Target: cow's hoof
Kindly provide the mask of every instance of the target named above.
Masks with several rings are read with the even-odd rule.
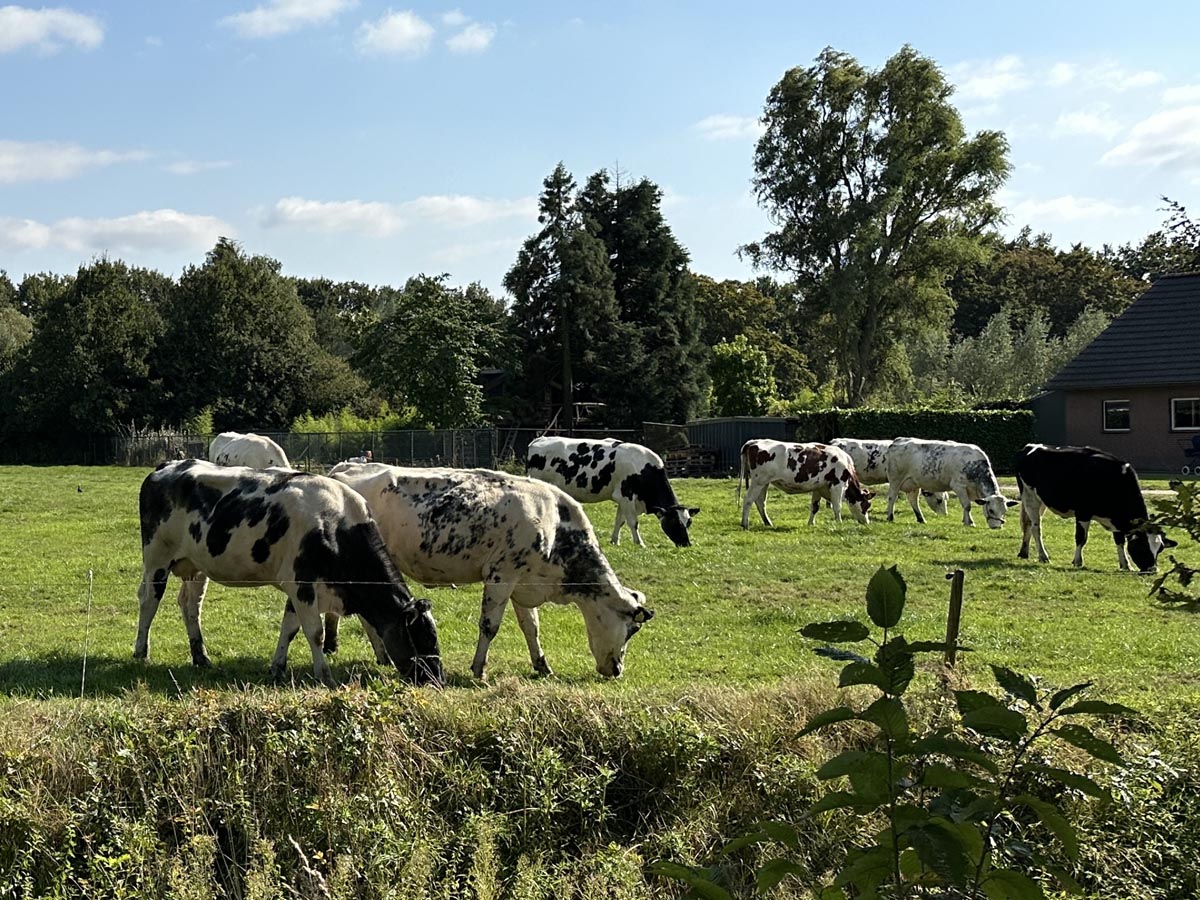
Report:
[[[533,667],[536,674],[540,676],[551,676],[554,674],[544,655],[535,662]]]
[[[482,681],[484,677],[484,671],[483,667],[478,667],[472,666],[471,669],[472,674],[475,679]]]
[[[207,669],[212,667],[211,659],[206,655],[201,655],[193,656],[193,664],[195,667]]]
[[[133,658],[136,659],[143,660],[147,659],[148,655],[148,649],[135,649],[133,652]]]
[[[1028,549],[1023,549],[1018,551],[1017,558],[1020,559],[1029,559],[1029,553]]]
[[[1047,555],[1039,555],[1039,562],[1043,563],[1047,563],[1050,561],[1050,557]]]
[[[327,636],[323,645],[323,652],[327,655],[336,654],[339,649],[339,642],[337,638],[331,640]]]
[[[283,681],[286,673],[286,666],[278,666],[272,665],[268,672],[268,677],[271,682],[278,683]]]

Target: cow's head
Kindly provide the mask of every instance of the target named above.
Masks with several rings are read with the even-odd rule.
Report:
[[[947,496],[945,492],[934,492],[921,490],[921,495],[930,509],[937,515],[947,515]]]
[[[619,587],[622,596],[620,601],[615,603],[598,602],[593,608],[584,610],[590,648],[596,661],[596,668],[599,674],[609,677],[618,677],[623,673],[625,652],[629,640],[642,626],[654,616],[654,611],[644,606],[645,596],[640,592]]]
[[[648,510],[658,518],[663,531],[677,547],[690,547],[689,529],[693,517],[700,513],[700,508],[690,508],[677,504],[669,507],[653,507]]]
[[[401,601],[402,609],[399,622],[389,626],[381,635],[394,665],[416,685],[444,686],[445,681],[444,670],[442,665],[436,624],[431,613],[431,602],[427,599],[414,599],[405,603]]]
[[[994,494],[983,499],[975,501],[982,507],[989,528],[998,529],[1004,525],[1007,509],[1017,505],[1019,501],[1006,499],[1001,494]]]
[[[1163,550],[1176,547],[1178,542],[1168,539],[1159,527],[1140,519],[1128,536],[1127,545],[1129,555],[1141,575],[1155,573],[1157,557]]]
[[[869,514],[870,504],[875,495],[874,491],[862,487],[860,483],[851,478],[847,483],[844,497],[850,512],[857,522],[864,524],[869,524]]]

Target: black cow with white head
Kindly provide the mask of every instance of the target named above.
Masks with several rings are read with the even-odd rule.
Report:
[[[274,586],[288,595],[288,604],[271,669],[276,677],[285,670],[288,643],[302,627],[312,652],[315,676],[332,684],[332,675],[324,654],[322,612],[360,616],[378,635],[394,667],[413,683],[441,685],[444,681],[436,628],[428,601],[414,599],[384,547],[382,537],[361,496],[343,484],[325,477],[278,469],[263,470],[218,466],[204,461],[186,460],[161,465],[143,481],[139,501],[144,572],[139,590],[140,616],[133,656],[147,658],[149,630],[172,573],[182,580],[178,601],[190,639],[194,665],[210,666],[201,630],[201,607],[209,579],[234,587]]]
[[[590,503],[611,500],[619,507],[611,542],[618,545],[622,526],[628,524],[636,545],[644,545],[638,526],[638,516],[648,512],[657,516],[664,533],[679,547],[690,546],[689,528],[692,520],[701,510],[697,507],[688,507],[679,502],[667,477],[662,459],[650,449],[641,445],[612,439],[579,439],[556,437],[542,437],[531,442],[528,449],[526,468],[529,476],[556,486],[581,503]]]

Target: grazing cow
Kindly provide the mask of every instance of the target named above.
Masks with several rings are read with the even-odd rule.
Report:
[[[829,444],[846,452],[853,460],[856,474],[860,483],[866,485],[880,484],[888,482],[886,459],[892,440],[864,440],[845,438],[837,438]],[[907,495],[911,505],[916,509],[918,492],[935,514],[942,515],[947,514],[947,496],[945,492],[919,491],[915,489]]]
[[[638,444],[609,439],[579,439],[541,436],[528,446],[526,468],[528,476],[555,485],[583,504],[611,500],[618,506],[612,542],[618,545],[622,525],[628,524],[636,545],[644,545],[638,526],[638,516],[649,511],[658,518],[663,531],[677,547],[690,547],[689,529],[692,519],[701,510],[680,504],[668,480],[662,459],[650,449]]]
[[[599,547],[581,505],[558,489],[535,480],[489,470],[402,468],[375,463],[335,466],[329,474],[361,493],[375,516],[388,549],[401,571],[425,585],[484,583],[480,632],[472,669],[477,679],[483,676],[489,645],[499,629],[505,607],[511,599],[536,672],[552,673],[540,644],[538,609],[544,602],[576,603],[584,617],[590,648],[600,675],[620,676],[628,641],[654,613],[644,606],[644,595],[622,586]]]
[[[963,525],[974,526],[970,508],[973,502],[982,506],[989,527],[995,529],[1003,526],[1007,509],[1018,502],[1003,498],[987,455],[977,445],[948,441],[936,441],[913,438],[897,438],[890,444],[887,460],[889,491],[887,519],[894,521],[894,504],[900,492],[908,493],[918,522],[924,523],[925,519],[911,492],[918,489],[931,492],[954,491],[963,509]]]
[[[841,508],[843,497],[848,502],[851,513],[857,521],[867,525],[870,501],[874,494],[862,488],[856,475],[853,461],[844,451],[832,446],[818,443],[788,443],[764,439],[747,441],[741,449],[741,474],[739,489],[744,485],[746,492],[742,507],[742,528],[749,528],[749,512],[752,503],[756,505],[764,524],[770,527],[772,523],[765,510],[765,496],[769,486],[776,485],[787,494],[812,493],[809,525],[813,524],[822,499],[829,501],[836,521],[841,521]]]
[[[209,579],[231,586],[273,585],[289,597],[271,670],[276,677],[285,670],[288,644],[301,626],[310,644],[316,678],[330,684],[333,678],[322,649],[322,612],[359,616],[375,633],[391,662],[408,678],[418,684],[443,682],[436,627],[427,600],[414,600],[392,561],[363,498],[341,483],[322,477],[289,471],[217,466],[205,461],[188,460],[161,465],[143,481],[139,499],[144,574],[139,589],[140,616],[133,656],[144,659],[148,654],[148,633],[172,573],[182,579],[178,600],[190,639],[194,665],[210,666],[201,631],[201,607]]]
[[[272,467],[292,468],[284,450],[275,442],[269,438],[255,434],[243,434],[235,432],[224,432],[214,437],[209,447],[209,460],[219,465],[228,466],[244,466],[261,469]]]
[[[1148,521],[1147,509],[1134,468],[1130,463],[1091,447],[1055,447],[1028,443],[1016,457],[1016,469],[1021,501],[1022,541],[1018,557],[1028,559],[1030,536],[1034,537],[1041,563],[1050,560],[1042,539],[1041,520],[1046,507],[1061,517],[1074,517],[1076,522],[1074,566],[1081,567],[1090,524],[1094,520],[1113,533],[1120,568],[1127,571],[1130,565],[1124,548],[1128,538],[1129,555],[1142,574],[1155,571],[1157,557],[1163,550],[1177,545]]]

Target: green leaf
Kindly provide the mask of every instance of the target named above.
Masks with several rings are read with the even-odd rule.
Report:
[[[796,830],[793,826],[780,822],[767,821],[762,823],[760,827],[771,839],[794,849],[798,848],[800,844],[800,839]]]
[[[741,835],[731,840],[724,846],[720,852],[721,855],[730,855],[739,851],[747,847],[756,845],[770,841],[771,837],[764,831],[756,831]]]
[[[908,735],[908,724],[905,709],[902,703],[897,698],[885,697],[875,701],[858,716],[861,720],[877,725],[886,736],[893,739],[902,739]]]
[[[878,805],[888,802],[891,783],[886,756],[878,754],[863,760],[861,765],[850,771],[848,775],[853,791],[859,796]],[[893,767],[892,777],[898,780],[907,774],[909,767],[902,765]]]
[[[989,694],[973,690],[958,690],[954,692],[959,713],[963,715],[974,710],[985,707],[999,707],[1003,706],[1000,700]]]
[[[669,861],[661,861],[652,864],[646,868],[650,874],[684,882],[695,893],[706,900],[732,900],[731,895],[722,888],[715,884],[700,870]]]
[[[1028,678],[1006,667],[991,665],[992,671],[997,682],[1006,693],[1040,710],[1041,706],[1038,702],[1036,688]]]
[[[809,813],[814,814],[835,809],[849,808],[864,811],[872,809],[878,805],[858,795],[842,791],[833,791],[825,795],[810,808]]]
[[[1020,713],[1002,706],[988,706],[972,710],[961,717],[963,726],[974,730],[982,734],[1015,743],[1025,735],[1028,729],[1027,717]]]
[[[989,873],[982,886],[989,900],[1045,900],[1044,893],[1038,884],[1026,876],[1016,871],[1005,869],[994,869]]]
[[[1036,813],[1043,824],[1055,835],[1063,846],[1065,852],[1069,859],[1077,859],[1079,848],[1078,841],[1074,828],[1054,804],[1045,801],[1023,793],[1013,798],[1014,803],[1024,805],[1031,809]]]
[[[811,718],[797,736],[803,736],[829,725],[858,718],[857,713],[848,707],[837,707],[819,713]]]
[[[1078,694],[1092,686],[1094,682],[1084,682],[1058,691],[1052,697],[1049,704],[1051,710],[1057,710],[1064,703],[1072,697]]]
[[[925,769],[921,778],[921,784],[931,787],[956,789],[989,787],[992,782],[940,763],[930,763]]]
[[[871,579],[867,588],[867,612],[873,623],[880,628],[892,628],[899,622],[904,608],[906,592],[906,584],[895,565],[887,570],[881,566]]]
[[[914,658],[909,645],[903,636],[898,636],[884,643],[876,653],[875,660],[884,676],[884,690],[895,697],[903,694],[914,676]]]
[[[845,892],[839,887],[830,885],[822,888],[817,896],[817,900],[847,900]]]
[[[821,623],[812,623],[803,627],[800,631],[801,635],[807,638],[835,643],[844,642],[856,642],[864,640],[869,637],[869,629],[862,623],[855,621],[833,621]]]
[[[1119,766],[1126,767],[1127,763],[1111,743],[1097,737],[1086,727],[1076,724],[1065,724],[1053,730],[1055,734],[1064,740],[1084,750],[1096,758]]]
[[[1135,718],[1139,715],[1136,710],[1118,703],[1113,703],[1097,700],[1083,700],[1061,710],[1061,715],[1086,714],[1105,716],[1123,716],[1129,718]]]
[[[907,839],[924,864],[938,874],[949,884],[960,886],[966,882],[969,862],[958,834],[935,825],[931,824],[911,828],[906,833]]]
[[[847,856],[846,863],[835,880],[835,885],[841,886],[852,884],[858,886],[860,895],[890,877],[892,866],[892,855],[890,847],[876,846],[863,851],[853,852]]]
[[[845,751],[830,759],[817,770],[816,777],[820,780],[828,780],[833,778],[846,776],[856,769],[866,765],[877,764],[881,759],[886,769],[886,755],[873,751]]]
[[[1109,797],[1109,792],[1087,776],[1059,768],[1038,764],[1025,767],[1028,771],[1036,773],[1090,796],[1100,799],[1105,799]]]
[[[999,770],[991,755],[964,741],[954,738],[937,735],[932,735],[920,739],[914,743],[913,747],[916,752],[923,755],[932,754],[937,754],[974,763],[993,774],[997,774]]]
[[[889,684],[882,671],[876,666],[870,663],[851,662],[842,669],[837,686],[844,687],[861,684],[868,684],[877,687],[882,691],[887,692]]]
[[[756,884],[759,891],[764,892],[771,890],[784,878],[789,875],[805,876],[809,874],[805,868],[798,864],[785,858],[776,858],[765,863],[758,871],[756,877]]]

